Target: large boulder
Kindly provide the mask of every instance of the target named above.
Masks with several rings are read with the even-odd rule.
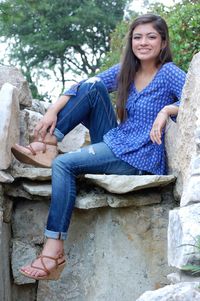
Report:
[[[0,128],[0,141],[1,145],[0,152],[0,170],[6,170],[11,164],[12,159],[11,152],[11,147],[17,142],[19,142],[19,110],[18,91],[15,87],[8,83],[3,85],[0,91],[0,117],[1,121]]]
[[[196,238],[199,234],[199,225],[200,207],[200,203],[176,209],[170,211],[169,217],[168,236],[168,261],[169,265],[181,269],[186,264],[199,262],[200,258],[200,254],[194,246],[196,243]]]
[[[199,283],[197,282],[195,283],[181,283],[174,285],[170,285],[155,291],[148,291],[145,293],[138,299],[135,301],[198,301],[200,300],[200,296]]]
[[[27,106],[31,106],[32,102],[32,98],[30,90],[27,82],[20,71],[17,68],[9,66],[0,66],[0,89],[5,83],[9,83],[18,88],[19,92],[19,103],[22,105]]]
[[[200,52],[194,56],[191,63],[187,75],[187,79],[183,91],[182,97],[182,101],[179,109],[179,113],[177,119],[177,123],[176,136],[173,140],[174,148],[173,157],[171,161],[171,169],[177,177],[176,188],[177,195],[181,198],[183,188],[187,182],[190,175],[190,164],[192,159],[197,156],[197,149],[195,132],[198,134],[200,116],[197,112],[199,112],[200,104]]]

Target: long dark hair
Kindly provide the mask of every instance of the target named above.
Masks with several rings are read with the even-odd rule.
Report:
[[[146,14],[136,18],[132,23],[130,27],[129,31],[127,35],[127,42],[124,51],[122,59],[121,68],[118,79],[118,83],[117,106],[117,113],[119,118],[122,123],[126,118],[126,103],[131,83],[134,81],[135,75],[138,70],[140,66],[140,62],[134,54],[132,50],[132,34],[134,29],[139,25],[144,24],[151,23],[155,30],[160,34],[162,41],[165,41],[165,47],[161,50],[160,54],[157,59],[156,64],[158,66],[172,61],[172,54],[171,54],[169,38],[168,27],[164,19],[157,15],[151,14]]]

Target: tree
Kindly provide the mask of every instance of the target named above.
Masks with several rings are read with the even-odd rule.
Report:
[[[200,51],[200,4],[199,0],[183,0],[182,2],[175,5],[171,7],[167,7],[160,3],[153,4],[148,6],[148,12],[161,15],[166,21],[168,25],[172,51],[173,55],[174,62],[181,68],[187,71],[190,62],[194,54]],[[125,20],[118,24],[115,30],[111,36],[111,48],[104,59],[102,66],[102,70],[103,70],[110,66],[119,62],[121,54],[124,44],[124,38],[127,32],[129,24],[136,16],[136,14],[132,14],[129,21]]]
[[[200,28],[200,4],[199,0],[183,0],[182,2],[168,8],[161,4],[157,4],[150,6],[149,11],[152,12],[157,13],[164,17],[169,27],[169,31],[171,43],[171,45],[174,61],[178,66],[187,71],[190,62],[195,53],[200,52],[200,34],[199,36]]]
[[[45,70],[45,68],[50,68],[56,72],[57,68],[61,74],[57,77],[60,77],[64,88],[66,80],[65,75],[69,69],[77,73],[93,74],[99,68],[101,59],[105,52],[109,50],[110,34],[113,30],[118,22],[122,20],[125,6],[128,1],[124,0],[61,0],[57,1],[53,0],[42,0],[38,1],[30,0],[6,0],[0,3],[0,28],[3,35],[7,40],[11,41],[9,45],[10,55],[12,62],[18,62],[26,76],[31,80],[32,75],[31,70],[35,67]]]

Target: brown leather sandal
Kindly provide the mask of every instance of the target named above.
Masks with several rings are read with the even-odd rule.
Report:
[[[58,280],[66,264],[66,261],[63,254],[57,257],[54,257],[43,255],[42,254],[35,259],[41,259],[41,263],[43,267],[38,267],[33,265],[33,263],[32,262],[31,267],[35,269],[44,271],[47,274],[43,276],[34,276],[28,273],[22,269],[20,269],[20,272],[27,277],[32,279],[39,280]],[[55,261],[55,265],[53,268],[49,269],[48,270],[44,262],[44,258],[50,259]],[[63,258],[63,260],[59,264],[58,261],[60,259]]]
[[[31,144],[27,146],[24,147],[32,152],[29,154],[25,153],[20,147],[18,144],[14,144],[16,145],[11,148],[11,150],[16,159],[23,163],[30,164],[39,167],[46,167],[50,168],[52,163],[53,159],[58,155],[57,144],[49,142],[45,142],[37,141],[43,143],[44,146],[42,151],[38,151],[36,152]]]

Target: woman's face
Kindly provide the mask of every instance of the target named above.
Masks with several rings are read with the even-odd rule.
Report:
[[[146,24],[143,24],[139,25],[133,30],[132,35],[132,50],[136,57],[142,62],[146,61],[151,62],[156,62],[156,60],[159,55],[161,50],[165,45],[164,41],[162,41],[161,36],[154,28],[151,22]]]

